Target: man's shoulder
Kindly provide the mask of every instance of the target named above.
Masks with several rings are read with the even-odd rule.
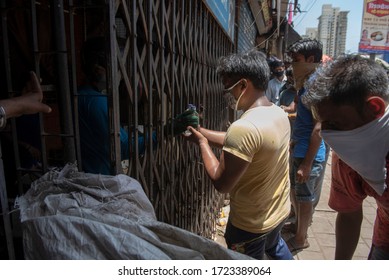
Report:
[[[257,129],[261,127],[268,127],[272,123],[277,122],[281,119],[284,119],[289,128],[290,125],[287,114],[279,107],[274,104],[270,106],[261,106],[253,108],[245,112],[240,119],[236,121],[236,125],[245,126],[249,126]]]
[[[245,112],[245,114],[239,119],[232,123],[230,127],[227,132],[228,134],[232,133],[233,134],[238,134],[242,135],[248,133],[257,132],[259,127],[258,120],[259,117],[261,113],[256,110],[250,110],[250,112]]]
[[[275,84],[276,81],[274,80],[277,78],[274,78],[270,79],[268,84],[269,86]]]
[[[78,90],[78,99],[79,109],[82,111],[86,110],[90,112],[93,111],[97,111],[106,110],[108,103],[107,96],[97,91],[90,87],[86,86],[84,87],[80,87]]]
[[[80,86],[77,90],[78,97],[82,99],[91,100],[100,100],[106,102],[108,96],[100,92],[89,86]]]

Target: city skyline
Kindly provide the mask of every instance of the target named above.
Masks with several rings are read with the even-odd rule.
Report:
[[[339,7],[343,11],[349,11],[348,16],[348,24],[346,42],[346,47],[345,51],[348,53],[353,53],[358,52],[358,45],[360,38],[362,21],[363,7],[363,0],[345,0],[341,1],[333,0],[299,0],[300,8],[302,12],[297,14],[293,19],[294,28],[300,35],[304,35],[306,32],[306,28],[318,27],[318,18],[320,17],[322,10],[322,6],[326,4],[330,4],[334,7]]]

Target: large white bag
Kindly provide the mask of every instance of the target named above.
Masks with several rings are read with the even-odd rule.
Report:
[[[69,164],[59,171],[50,171],[33,183],[31,189],[23,196],[19,198],[19,204],[23,229],[23,240],[26,259],[149,259],[249,259],[249,257],[227,249],[212,241],[168,224],[157,221],[152,205],[147,197],[138,181],[125,175],[107,176],[78,172],[76,166]]]

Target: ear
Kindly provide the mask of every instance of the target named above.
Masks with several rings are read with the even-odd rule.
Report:
[[[314,63],[315,62],[315,58],[312,54],[311,56],[309,56],[306,60],[307,63]]]
[[[369,97],[366,101],[367,103],[367,107],[370,112],[374,117],[376,119],[381,117],[384,115],[386,107],[384,100],[380,97],[376,96],[371,96],[373,97]]]
[[[242,90],[243,89],[247,88],[248,84],[248,80],[246,79],[242,79],[241,86]]]

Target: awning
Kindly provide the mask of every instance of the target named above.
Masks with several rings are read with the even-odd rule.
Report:
[[[302,38],[299,33],[295,30],[294,29],[291,25],[287,24],[287,29],[284,29],[286,34],[285,35],[286,41],[286,45],[288,46],[301,39],[303,39]]]

